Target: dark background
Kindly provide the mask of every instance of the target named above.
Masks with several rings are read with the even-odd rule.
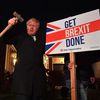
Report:
[[[8,19],[12,17],[13,17],[13,12],[16,11],[23,17],[25,21],[23,23],[19,24],[16,30],[16,32],[19,32],[23,30],[21,29],[25,29],[24,26],[24,25],[28,18],[34,17],[38,18],[41,22],[41,35],[40,33],[41,38],[41,42],[45,43],[45,31],[46,23],[57,20],[65,18],[83,13],[97,9],[99,9],[100,7],[100,1],[98,0],[0,0],[0,30],[2,30],[6,27]],[[90,52],[76,53],[85,60],[89,59],[93,61],[93,62],[99,60],[100,60],[100,50],[98,51],[92,51]],[[84,55],[86,56],[83,56]]]
[[[15,33],[20,34],[25,28],[25,24],[28,19],[32,17],[35,17],[39,19],[41,23],[41,34],[39,34],[41,38],[42,39],[40,39],[43,45],[42,44],[42,48],[45,48],[45,37],[46,23],[69,17],[70,16],[74,16],[83,13],[88,12],[93,10],[98,9],[100,8],[100,0],[0,0],[0,31],[2,31],[7,25],[8,20],[13,17],[13,12],[16,11],[24,18],[24,22],[20,23],[17,26],[16,24],[16,28],[11,28],[10,32],[11,34]],[[9,86],[6,84],[4,83],[7,82],[3,79],[5,79],[4,75],[5,76],[4,64],[5,64],[5,44],[1,43],[0,44],[0,100],[1,100],[1,97],[6,99],[2,99],[4,100],[13,100],[13,96],[12,99],[10,98],[11,94],[8,98],[8,93],[6,97],[5,92],[5,91],[9,90]],[[92,51],[82,52],[76,53],[76,59],[77,65],[80,64],[84,65],[88,67],[88,64],[91,64],[95,62],[100,61],[100,50],[96,51]],[[69,60],[69,54],[62,54],[63,56],[68,57],[67,59]],[[97,94],[97,92],[94,93]],[[1,95],[2,93],[3,95],[3,96]],[[91,95],[90,95],[91,97],[93,96]],[[51,97],[53,97],[52,95]]]
[[[100,1],[98,0],[92,0],[94,1],[90,0],[0,0],[0,24],[2,19],[3,23],[8,20],[8,19],[12,17],[12,13],[15,11],[16,11],[21,14],[24,18],[26,20],[31,17],[33,17],[33,16],[45,21],[48,22],[60,19],[70,17],[68,16],[72,16],[86,12],[97,9],[100,7]]]

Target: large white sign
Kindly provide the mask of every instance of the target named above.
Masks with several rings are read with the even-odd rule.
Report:
[[[76,52],[89,51],[96,50],[100,50],[100,18],[99,9],[97,9],[95,10],[81,14],[67,18],[60,20],[58,20],[53,22],[47,23],[46,41],[46,45],[45,48],[46,46],[45,53],[48,54],[58,54],[65,53]]]

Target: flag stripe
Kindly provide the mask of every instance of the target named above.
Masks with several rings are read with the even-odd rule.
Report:
[[[53,46],[47,51],[46,50],[46,54],[50,54],[50,52],[51,52],[62,42],[59,42],[57,43]]]
[[[74,28],[77,27],[81,27],[83,25],[88,24],[86,23],[84,24],[70,28],[62,30],[55,32],[50,33],[52,34],[47,34],[46,37],[46,43],[51,42],[52,42],[64,39],[66,38],[65,30],[69,30]],[[92,32],[100,30],[100,20],[97,20],[95,21],[87,23],[91,26],[89,26],[90,30],[89,28],[89,33],[93,33]],[[77,34],[79,34],[78,32]],[[67,38],[69,38],[68,36]],[[75,34],[75,36],[76,36],[76,35]],[[70,35],[70,37],[71,37],[71,36]]]
[[[48,23],[47,26],[52,28],[55,29],[61,29],[61,28]]]

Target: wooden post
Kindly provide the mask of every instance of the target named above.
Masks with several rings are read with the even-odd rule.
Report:
[[[77,100],[77,96],[76,85],[76,73],[75,60],[75,55],[72,51],[70,54],[70,63],[72,64],[72,68],[70,69],[70,73],[71,87],[71,100]]]

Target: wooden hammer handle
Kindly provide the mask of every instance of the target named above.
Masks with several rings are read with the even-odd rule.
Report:
[[[18,21],[23,22],[24,20],[21,16],[21,15],[16,12],[14,12],[13,15],[15,16],[16,20],[14,24],[8,24],[5,28],[0,34],[0,37],[2,37],[10,28],[16,24],[17,24]],[[16,21],[17,21],[17,22],[16,23]]]
[[[0,34],[0,38],[1,37],[13,26],[12,24],[8,24],[5,28]]]

